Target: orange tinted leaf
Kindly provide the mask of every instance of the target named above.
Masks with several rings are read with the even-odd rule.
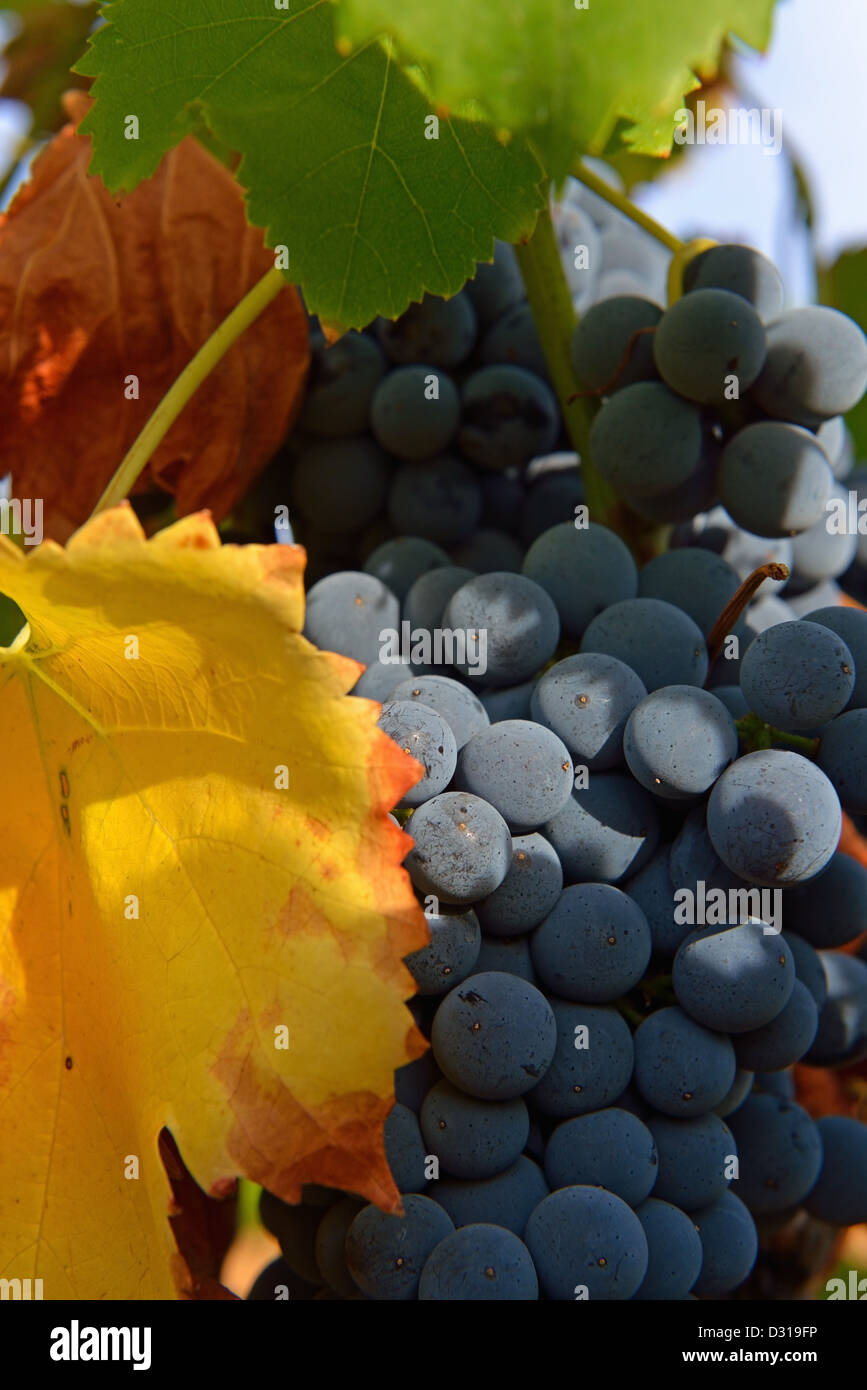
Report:
[[[91,141],[73,130],[91,104],[84,92],[66,96],[72,120],[35,160],[32,174],[0,221],[0,474],[11,471],[16,496],[43,498],[45,534],[62,541],[88,517],[120,461],[173,381],[217,326],[274,263],[259,231],[246,224],[242,191],[226,168],[191,137],[164,158],[156,174],[126,197],[112,197],[99,179],[87,175]],[[175,495],[180,515],[208,505],[218,520],[225,516],[277,449],[297,411],[309,361],[306,318],[298,293],[288,285],[229,351],[187,405],[149,462],[141,486],[155,482]]]
[[[346,696],[359,664],[318,651],[303,638],[303,550],[295,547],[222,546],[208,515],[191,516],[148,541],[126,505],[99,516],[63,549],[49,541],[27,557],[0,536],[0,590],[18,602],[30,625],[12,647],[0,649],[5,794],[0,803],[4,874],[0,903],[0,1269],[5,1277],[42,1277],[45,1298],[165,1298],[193,1292],[207,1277],[180,1259],[168,1222],[170,1190],[157,1145],[162,1128],[169,1128],[189,1172],[206,1194],[225,1196],[240,1173],[293,1201],[306,1181],[349,1188],[395,1210],[399,1201],[384,1158],[382,1125],[393,1099],[393,1070],[425,1048],[404,1003],[414,986],[402,959],[429,939],[402,863],[408,839],[384,814],[418,778],[420,768],[377,728],[378,704]]]

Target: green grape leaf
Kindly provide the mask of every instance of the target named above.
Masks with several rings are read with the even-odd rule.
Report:
[[[571,0],[399,0],[339,0],[338,33],[348,43],[363,43],[374,35],[393,34],[402,53],[424,65],[435,98],[449,108],[473,97],[482,103],[495,126],[532,136],[555,180],[564,175],[578,152],[602,153],[620,123],[619,138],[633,153],[665,156],[671,149],[676,112],[687,94],[716,71],[723,42],[732,33],[752,47],[764,47],[769,37],[773,0],[640,0],[590,0],[585,6]]]
[[[863,331],[867,334],[867,246],[844,251],[833,264],[820,271],[819,276],[820,298],[822,302],[847,314],[857,322]],[[855,441],[857,457],[861,460],[867,459],[867,394],[847,415],[846,421]]]
[[[500,143],[487,123],[439,117],[438,139],[426,136],[436,112],[418,77],[404,71],[378,39],[343,57],[334,46],[334,8],[325,0],[314,0],[288,12],[255,0],[233,0],[229,9],[199,0],[116,0],[103,8],[108,23],[96,33],[78,71],[94,78],[95,105],[80,128],[94,140],[91,168],[112,190],[129,189],[153,173],[165,151],[205,124],[219,141],[242,154],[237,176],[245,191],[250,222],[265,229],[267,246],[288,248],[287,278],[302,287],[307,307],[333,330],[364,326],[378,314],[395,317],[427,291],[445,296],[457,292],[481,260],[491,260],[494,237],[515,241],[529,234],[544,200],[539,163],[522,140]]]

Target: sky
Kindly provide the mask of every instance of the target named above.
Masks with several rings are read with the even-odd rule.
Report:
[[[782,153],[768,155],[757,145],[741,144],[692,147],[678,168],[634,194],[636,201],[678,235],[745,241],[761,249],[778,264],[786,284],[790,303],[803,303],[814,296],[811,253],[806,237],[798,232],[793,216],[793,183],[788,152],[792,152],[807,174],[816,207],[816,247],[821,261],[833,261],[842,249],[867,244],[867,158],[863,149],[867,127],[863,107],[867,68],[867,0],[781,0],[776,9],[773,36],[768,53],[739,60],[738,69],[751,95],[745,103],[781,112]],[[26,127],[25,110],[14,103],[0,101],[0,155]]]
[[[867,83],[867,3],[863,0],[783,0],[776,9],[772,42],[766,55],[753,55],[738,61],[738,71],[753,98],[741,104],[780,110],[783,136],[781,155],[765,154],[757,144],[690,147],[679,169],[637,192],[636,201],[678,236],[706,235],[718,240],[740,240],[756,246],[776,262],[784,278],[790,303],[805,302],[814,296],[808,239],[797,233],[793,219],[793,186],[789,150],[806,172],[816,209],[816,248],[821,262],[832,262],[843,249],[867,243],[867,156],[865,150],[864,90]]]

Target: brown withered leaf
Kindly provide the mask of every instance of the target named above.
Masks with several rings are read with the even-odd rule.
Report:
[[[64,101],[71,121],[46,147],[0,225],[0,473],[12,472],[14,495],[43,499],[45,535],[62,542],[86,519],[131,444],[175,378],[219,324],[274,262],[260,232],[246,223],[242,192],[228,171],[194,139],[187,138],[163,160],[155,175],[124,198],[113,198],[98,179],[89,176],[90,141],[74,132],[91,104],[87,94],[70,91]],[[306,316],[298,293],[288,285],[237,341],[188,403],[151,459],[139,486],[155,483],[174,495],[180,516],[207,506],[220,521],[277,449],[300,405],[309,359]],[[132,377],[138,378],[139,399],[128,399]]]

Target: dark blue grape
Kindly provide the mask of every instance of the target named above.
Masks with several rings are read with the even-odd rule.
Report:
[[[418,578],[429,570],[449,566],[449,558],[445,551],[431,542],[420,537],[404,536],[387,540],[369,555],[364,566],[365,572],[378,578],[401,602]],[[396,621],[392,626],[396,628]]]
[[[482,497],[482,509],[481,528],[510,533],[518,530],[528,501],[525,487],[518,470],[501,473],[483,473],[479,478]]]
[[[531,715],[531,698],[536,682],[535,678],[524,682],[499,689],[487,689],[480,692],[480,700],[487,713],[492,724],[508,719],[529,719]]]
[[[453,564],[444,564],[434,570],[425,570],[408,590],[403,602],[403,616],[411,628],[420,628],[425,632],[431,632],[440,625],[446,604],[460,586],[475,577],[475,571]]]
[[[731,1118],[731,1128],[736,1140],[739,1157],[739,1174],[733,1189],[753,1214],[770,1214],[784,1211],[799,1204],[813,1188],[822,1165],[822,1142],[815,1123],[799,1105],[769,1094],[753,1094]]]
[[[782,934],[782,939],[788,947],[792,955],[795,966],[796,978],[804,984],[812,996],[818,1010],[822,1008],[827,997],[827,982],[822,959],[816,950],[802,937],[794,931],[787,931]],[[784,919],[787,912],[787,903],[784,907]]]
[[[416,807],[443,791],[452,779],[457,757],[455,739],[449,726],[434,709],[417,701],[401,700],[385,702],[377,725],[405,752],[422,765],[423,774],[420,780],[404,794],[402,806]]]
[[[740,578],[732,566],[720,556],[698,546],[667,551],[649,561],[638,573],[638,597],[660,600],[675,605],[689,615],[705,636],[709,635],[726,606],[740,585]]]
[[[688,1211],[707,1206],[723,1195],[730,1180],[732,1159],[738,1156],[733,1134],[727,1124],[714,1112],[690,1119],[676,1119],[660,1115],[652,1115],[647,1122],[658,1153],[658,1174],[654,1192],[655,1197]]]
[[[651,938],[648,923],[637,903],[615,887],[602,883],[585,883],[565,888],[557,905],[533,934],[531,948],[535,968],[547,988],[561,997],[584,1003],[606,1003],[627,992],[641,979],[651,957]]]
[[[523,561],[522,572],[546,591],[555,602],[564,634],[578,638],[583,634],[593,619],[612,603],[633,599],[637,591],[637,572],[634,560],[620,537],[606,527],[593,523],[581,528],[566,520],[534,539]]]
[[[828,1115],[818,1119],[816,1123],[823,1151],[822,1169],[815,1185],[803,1203],[810,1215],[833,1225],[844,1226],[860,1224],[867,1221],[867,1126],[848,1116]]]
[[[814,609],[805,615],[804,621],[818,623],[836,633],[841,638],[852,655],[855,666],[855,684],[846,709],[867,707],[867,612],[844,605]]]
[[[634,875],[622,883],[622,888],[639,906],[647,919],[651,931],[652,950],[660,956],[672,957],[692,927],[676,922],[674,912],[675,908],[674,889],[670,869],[670,846],[666,844],[660,847],[649,861]]]
[[[731,1088],[736,1069],[734,1050],[730,1038],[703,1028],[678,1007],[665,1007],[648,1016],[639,1026],[634,1036],[635,1058],[634,1082],[642,1096],[661,1113],[679,1118],[704,1115],[723,1100]]]
[[[808,881],[827,864],[838,845],[842,822],[840,804],[835,789],[823,771],[801,755],[787,750],[770,749],[753,752],[736,760],[716,782],[708,802],[707,827],[713,848],[724,864],[750,882],[771,887],[793,885]],[[854,712],[839,717],[830,727],[854,716]]]
[[[769,1071],[779,1070],[792,1065],[803,1057],[812,1044],[817,1032],[819,1013],[813,996],[802,982],[796,979],[791,996],[782,1010],[768,1023],[754,1030],[739,1034],[734,1040],[735,1051],[739,1064],[754,1070]]]
[[[458,443],[463,456],[480,467],[496,471],[525,464],[532,458],[551,449],[559,433],[560,418],[556,399],[550,388],[540,377],[521,367],[509,365],[492,365],[476,370],[465,381],[462,390],[462,421],[458,433]]]
[[[279,1242],[282,1256],[295,1275],[312,1284],[321,1285],[322,1279],[316,1259],[315,1250],[316,1232],[322,1216],[322,1208],[304,1204],[291,1204],[284,1202],[263,1188],[260,1198],[259,1213],[262,1224]]]
[[[660,307],[648,299],[635,295],[615,295],[591,306],[581,317],[572,335],[571,360],[576,377],[583,389],[610,393],[643,380],[652,380],[658,378],[653,355],[653,333],[644,331],[655,329],[662,316]]]
[[[576,516],[577,508],[586,502],[580,470],[577,466],[552,472],[539,478],[528,490],[521,514],[518,535],[522,545],[528,548],[546,531]]]
[[[476,965],[477,972],[497,971],[515,975],[533,985],[538,986],[539,982],[533,965],[528,936],[501,938],[483,935],[479,955]]]
[[[389,485],[387,507],[390,520],[398,532],[426,539],[444,547],[454,546],[470,537],[478,525],[482,507],[481,490],[472,469],[455,455],[445,453],[432,458],[402,464],[395,472]]]
[[[381,318],[377,321],[376,330],[381,345],[392,362],[402,365],[423,362],[439,367],[452,368],[463,362],[472,349],[476,338],[477,322],[472,300],[462,292],[447,299],[426,293],[420,302],[411,304],[395,321]]]
[[[403,460],[415,460],[433,457],[447,448],[455,436],[460,420],[460,399],[456,386],[446,373],[430,364],[401,367],[387,374],[378,385],[372,398],[370,412],[370,428],[378,443],[390,453]]]
[[[715,851],[708,833],[704,805],[693,809],[686,817],[672,845],[669,865],[674,888],[678,890],[688,889],[695,894],[700,882],[704,883],[706,890],[721,889],[728,894],[732,889],[743,891],[743,881],[722,863]],[[682,930],[682,937],[688,933]]]
[[[368,1204],[356,1215],[348,1230],[345,1247],[347,1266],[354,1281],[370,1299],[391,1301],[415,1299],[424,1263],[438,1243],[455,1228],[451,1219],[439,1204],[422,1195],[408,1194],[403,1200],[404,1216],[390,1215]]]
[[[470,908],[462,912],[426,912],[426,921],[431,934],[431,941],[429,945],[407,956],[404,961],[412,974],[419,994],[429,996],[443,994],[467,977],[475,967],[481,944],[481,932],[476,914]]]
[[[685,939],[674,958],[672,980],[675,994],[681,1007],[702,1026],[721,1032],[743,1033],[766,1025],[781,1012],[791,996],[795,980],[794,959],[779,934],[766,932],[764,924],[757,921],[724,927],[699,929]]]
[[[685,293],[710,288],[725,290],[747,299],[764,322],[775,319],[783,309],[784,289],[780,274],[773,262],[753,248],[735,243],[727,243],[712,246],[691,259],[684,268],[683,285]]]
[[[567,657],[547,669],[536,684],[531,700],[531,710],[534,718],[561,738],[572,756],[574,763],[595,771],[608,769],[623,761],[623,734],[630,714],[647,693],[643,683],[631,668],[615,658],[597,653],[588,653]]]
[[[511,861],[511,837],[506,823],[496,810],[478,797],[458,792],[447,792],[426,802],[415,811],[406,828],[415,843],[404,864],[415,886],[424,894],[433,894],[448,903],[470,904],[494,891],[504,879]]]
[[[426,1152],[418,1117],[411,1109],[396,1102],[385,1121],[384,1133],[386,1156],[394,1181],[401,1193],[421,1192],[428,1186],[425,1175],[425,1160]]]
[[[581,652],[601,652],[621,660],[636,672],[649,692],[666,685],[682,684],[700,686],[704,683],[708,667],[707,647],[701,631],[687,614],[662,600],[640,598],[613,603],[589,624],[581,640]]]
[[[538,833],[513,836],[511,865],[503,881],[493,894],[475,904],[478,918],[487,935],[508,938],[519,936],[535,927],[556,905],[563,887],[563,873],[559,858],[551,845]]]
[[[745,1280],[754,1266],[758,1250],[758,1238],[755,1223],[746,1205],[729,1189],[716,1202],[691,1214],[700,1236],[702,1248],[702,1268],[698,1279],[693,1286],[694,1292],[702,1297],[716,1298],[733,1290]]]
[[[855,665],[852,653],[837,634],[815,622],[792,621],[780,623],[760,633],[748,647],[741,664],[741,687],[751,709],[770,724],[791,732],[810,730],[828,722],[846,707],[855,686]]]
[[[368,438],[302,439],[293,439],[293,460],[290,478],[290,499],[293,515],[298,514],[326,535],[343,536],[360,530],[374,521],[383,509],[391,481],[392,462],[376,442]]]
[[[820,1010],[816,1037],[804,1060],[811,1065],[826,1066],[852,1064],[867,1056],[867,964],[859,958],[834,952],[822,952],[821,958],[827,983],[827,997]]]
[[[509,1100],[526,1093],[543,1076],[553,1057],[556,1044],[556,1023],[549,1003],[535,987],[513,976],[498,972],[485,972],[471,976],[443,999],[434,1019],[431,1038],[435,1059],[448,1080],[470,1095],[487,1100]]]
[[[786,894],[784,906],[784,924],[817,949],[831,949],[847,944],[858,936],[867,921],[867,870],[859,861],[844,853],[836,852],[822,873],[803,887]]]
[[[584,1186],[565,1187],[543,1199],[531,1215],[526,1228],[525,1239],[537,1270],[542,1288],[550,1299],[564,1301],[579,1299],[618,1301],[631,1298],[644,1278],[648,1263],[647,1241],[638,1218],[622,1199],[600,1188]]]
[[[396,1101],[418,1113],[427,1093],[441,1078],[441,1074],[429,1050],[420,1057],[396,1070],[394,1078],[395,1095]]]
[[[526,1246],[512,1231],[489,1224],[475,1223],[460,1228],[440,1242],[428,1259],[423,1271],[419,1287],[419,1299],[430,1301],[530,1301],[538,1299],[538,1281],[534,1265]]]
[[[322,578],[307,591],[304,635],[321,649],[334,651],[368,665],[378,660],[383,630],[396,629],[399,619],[399,603],[396,597],[381,579],[371,574],[344,570]]]
[[[867,388],[867,339],[857,323],[846,315],[829,307],[810,305],[785,311],[767,326],[767,360],[751,394],[768,414],[814,428],[833,416],[842,415],[858,403]]]
[[[738,752],[738,736],[734,721],[726,708],[709,692],[690,685],[670,685],[655,690],[637,704],[630,715],[624,731],[623,746],[626,761],[634,777],[647,789],[656,795],[675,800],[692,798],[707,791]]]
[[[487,714],[478,697],[466,686],[452,678],[439,675],[412,677],[404,680],[390,692],[390,700],[421,703],[436,711],[449,727],[459,751],[476,734],[488,727],[489,721]]]
[[[738,1067],[730,1090],[720,1103],[714,1108],[713,1113],[722,1118],[726,1118],[733,1113],[740,1107],[751,1092],[754,1078],[754,1072]]]
[[[493,245],[493,261],[479,263],[474,276],[465,284],[464,291],[474,306],[479,324],[484,327],[490,325],[524,297],[524,285],[513,247],[507,242],[496,240]]]
[[[453,594],[445,609],[443,620],[446,627],[480,635],[476,651],[485,660],[470,660],[471,652],[468,647],[467,660],[456,663],[458,670],[468,679],[494,686],[517,685],[531,676],[553,656],[559,639],[560,627],[557,611],[552,600],[540,586],[521,575],[504,572],[492,572],[470,580]],[[483,650],[482,632],[485,636]]]
[[[487,331],[480,345],[480,357],[483,365],[510,364],[527,369],[543,379],[548,379],[548,367],[532,310],[528,303],[518,303],[504,313]]]
[[[831,495],[833,479],[825,452],[812,434],[796,425],[777,421],[759,421],[738,431],[724,448],[717,480],[720,499],[735,523],[753,534],[765,537],[783,537],[805,531],[823,518],[825,505]]]
[[[586,788],[576,789],[562,811],[542,828],[542,832],[554,847],[563,865],[565,879],[570,882],[590,881],[614,883],[638,870],[654,854],[659,838],[659,822],[656,810],[648,793],[629,776],[613,772],[593,774]]]
[[[764,366],[767,348],[764,328],[758,314],[742,296],[717,288],[695,288],[670,305],[661,318],[654,337],[654,360],[660,375],[670,388],[690,400],[707,405],[722,405],[731,398],[730,389],[733,377],[740,393],[752,386]]]
[[[553,998],[550,1002],[556,1020],[557,1039],[554,1057],[542,1080],[528,1093],[528,1099],[538,1112],[555,1117],[573,1116],[597,1110],[616,1102],[622,1106],[622,1094],[632,1074],[634,1059],[632,1035],[624,1019],[614,1008],[589,1006]]]
[[[612,1107],[569,1119],[558,1125],[549,1138],[545,1153],[545,1173],[552,1190],[576,1185],[601,1186],[614,1193],[634,1208],[645,1199],[656,1184],[658,1169],[658,1156],[652,1133],[637,1117],[627,1111]]]
[[[635,1211],[643,1228],[648,1246],[648,1267],[643,1281],[633,1296],[634,1300],[680,1300],[685,1298],[698,1277],[702,1262],[702,1250],[700,1237],[690,1217],[676,1206],[652,1196],[645,1200]]]
[[[754,1094],[765,1093],[776,1095],[782,1099],[794,1101],[795,1097],[795,1086],[794,1077],[791,1071],[782,1071],[774,1073],[756,1073],[754,1084]]]
[[[299,422],[301,428],[313,434],[331,437],[358,434],[366,429],[370,404],[375,389],[385,372],[386,364],[381,350],[369,334],[349,331],[329,346],[321,334],[315,343],[310,376],[306,385],[303,410]]]
[[[421,1131],[429,1153],[435,1155],[451,1177],[467,1180],[479,1180],[495,1176],[510,1167],[523,1152],[529,1133],[529,1117],[525,1103],[520,1097],[501,1101],[482,1100],[469,1096],[447,1081],[442,1081],[432,1088],[425,1099],[420,1116]]]
[[[660,381],[642,381],[618,391],[605,402],[593,421],[590,434],[590,453],[594,465],[603,478],[628,502],[658,498],[686,486],[702,469],[705,442],[700,411],[693,403],[682,399]]]
[[[851,814],[861,815],[867,812],[867,709],[851,709],[831,720],[822,732],[818,756],[818,764],[833,786],[844,809]]]
[[[522,548],[513,536],[505,532],[491,529],[479,529],[470,538],[452,549],[452,557],[456,564],[470,569],[477,574],[486,574],[497,572],[519,573],[523,556]]]
[[[454,775],[454,787],[481,797],[498,810],[514,834],[526,833],[557,815],[571,795],[574,775],[571,758],[563,742],[547,728],[527,720],[505,720],[481,729],[461,749]]]
[[[834,503],[840,504],[844,513],[848,502],[848,491],[840,483],[834,482],[826,508],[826,514],[811,527],[797,535],[793,540],[794,571],[789,587],[789,593],[793,602],[796,592],[800,600],[802,590],[809,590],[812,598],[812,587],[831,581],[844,573],[856,558],[858,547],[857,535],[830,529],[831,513]]]
[[[358,1287],[350,1274],[346,1263],[345,1244],[347,1232],[355,1217],[365,1204],[361,1199],[349,1196],[344,1198],[328,1208],[317,1226],[315,1245],[315,1256],[322,1278],[330,1289],[342,1298],[350,1298],[358,1293]]]
[[[739,685],[714,685],[713,693],[726,707],[735,720],[739,720],[749,713],[749,706],[743,694]]]
[[[539,1164],[522,1155],[510,1168],[493,1178],[476,1182],[441,1179],[436,1185],[437,1199],[458,1228],[480,1221],[505,1227],[523,1239],[527,1222],[532,1212],[550,1191]]]

